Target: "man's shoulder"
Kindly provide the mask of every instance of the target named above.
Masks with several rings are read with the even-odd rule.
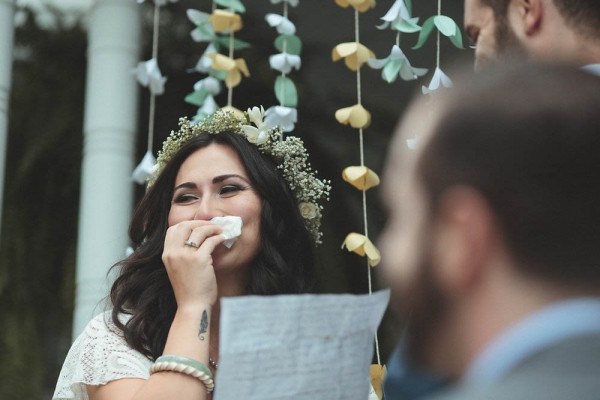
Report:
[[[598,400],[600,391],[600,335],[590,335],[582,337],[570,339],[540,352],[529,358],[510,371],[506,377],[500,381],[485,388],[465,385],[443,392],[438,396],[434,396],[430,400],[479,400],[483,399],[496,400],[563,400],[567,399],[590,400]]]

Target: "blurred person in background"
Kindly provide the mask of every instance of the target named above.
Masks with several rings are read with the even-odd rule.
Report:
[[[600,1],[596,0],[465,0],[465,10],[464,22],[465,30],[475,47],[475,61],[477,70],[499,59],[512,58],[527,58],[543,62],[555,61],[583,67],[590,72],[600,75]]]
[[[407,324],[400,349],[390,360],[390,374],[385,386],[387,399],[398,399],[597,400],[600,393],[600,202],[600,79],[571,66],[522,65],[490,70],[461,83],[432,105],[420,99],[413,103],[394,138],[381,187],[390,217],[381,239],[384,277],[394,293],[393,305]],[[404,142],[418,133],[417,149],[410,151]]]

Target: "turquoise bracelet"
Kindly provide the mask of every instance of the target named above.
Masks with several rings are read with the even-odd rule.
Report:
[[[164,355],[159,357],[158,357],[150,369],[151,374],[162,371],[168,371],[184,373],[200,380],[206,386],[207,393],[211,393],[214,388],[214,383],[212,374],[209,368],[204,364],[196,360],[182,356],[172,355]]]

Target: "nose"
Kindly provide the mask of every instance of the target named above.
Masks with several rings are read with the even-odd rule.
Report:
[[[212,196],[205,196],[197,203],[194,215],[194,220],[210,220],[214,217],[218,216],[216,212],[216,199],[212,198]]]

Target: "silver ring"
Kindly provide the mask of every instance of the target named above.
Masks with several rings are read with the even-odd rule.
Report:
[[[199,245],[195,242],[191,240],[190,241],[189,239],[184,242],[185,245],[190,246],[195,248],[199,248]]]

